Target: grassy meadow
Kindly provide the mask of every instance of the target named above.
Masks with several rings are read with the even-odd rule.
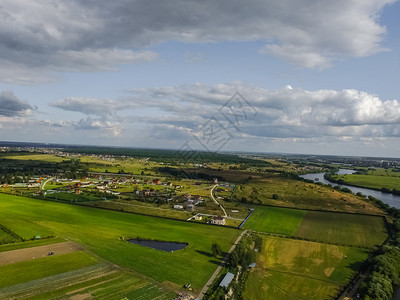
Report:
[[[254,212],[246,222],[242,228],[268,233],[281,234],[294,237],[326,243],[369,248],[382,244],[387,236],[385,225],[382,217],[341,213],[320,212],[263,206],[256,206]]]
[[[0,194],[0,218],[3,224],[21,236],[29,237],[39,234],[43,236],[50,234],[75,241],[85,246],[95,254],[115,264],[126,267],[155,279],[160,282],[169,281],[180,286],[189,282],[197,289],[202,287],[214,270],[219,262],[211,257],[211,245],[215,242],[219,243],[223,251],[228,250],[240,232],[237,230],[176,221],[123,213],[45,201],[9,195]],[[189,244],[185,249],[171,253],[132,244],[119,239],[127,236],[170,241],[185,242]]]
[[[249,229],[261,232],[265,232],[278,234],[282,234],[292,236],[295,234],[307,212],[306,211],[276,207],[261,206],[257,206],[253,213],[243,226],[244,229]]]
[[[0,273],[7,276],[0,276],[0,288],[1,288],[29,281],[54,275],[61,273],[70,271],[96,264],[97,260],[92,256],[82,251],[79,251],[62,255],[50,256],[33,260],[0,266]]]
[[[268,299],[332,299],[341,288],[360,267],[361,262],[367,258],[368,252],[362,249],[342,246],[330,245],[312,242],[273,237],[262,237],[262,248],[257,255],[257,266],[250,272],[243,295],[245,300]]]
[[[371,204],[352,194],[348,193],[343,193],[325,186],[313,184],[291,179],[278,177],[273,177],[266,179],[260,179],[252,180],[244,185],[238,185],[235,191],[236,198],[240,200],[244,197],[249,201],[254,200],[259,201],[263,204],[306,209],[321,209],[334,211],[354,212],[376,214],[382,214],[381,210]],[[273,199],[274,194],[278,195],[280,199]]]
[[[391,172],[389,176],[388,172],[387,175],[373,175],[374,173],[366,175],[359,174],[336,175],[332,177],[337,180],[341,179],[345,181],[347,184],[356,186],[376,189],[380,189],[385,188],[391,190],[395,189],[400,191],[400,178],[398,172]]]

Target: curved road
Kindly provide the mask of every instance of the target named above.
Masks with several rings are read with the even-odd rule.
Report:
[[[226,211],[222,205],[214,198],[213,191],[218,185],[217,183],[216,185],[214,185],[210,191],[210,195],[211,197],[214,201],[222,210],[224,214],[224,217],[227,218],[227,214]]]

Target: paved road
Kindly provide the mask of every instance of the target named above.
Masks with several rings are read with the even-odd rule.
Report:
[[[200,293],[198,297],[198,299],[202,300],[204,296],[208,290],[215,279],[218,275],[220,271],[224,266],[230,255],[234,250],[236,247],[236,246],[240,241],[243,236],[243,235],[247,233],[247,230],[244,230],[231,247],[230,249],[213,274],[203,288]]]
[[[44,188],[48,181],[56,179],[54,178],[56,177],[53,177],[49,178],[45,181],[43,183],[40,187],[40,190],[44,190]]]
[[[227,218],[227,214],[223,206],[214,198],[213,191],[218,185],[214,185],[210,191],[210,195],[211,197],[215,202],[222,210],[224,214],[224,217]]]

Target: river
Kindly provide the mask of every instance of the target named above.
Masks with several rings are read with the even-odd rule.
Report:
[[[400,209],[400,195],[395,195],[388,193],[383,193],[379,191],[371,189],[357,187],[346,185],[334,183],[329,181],[324,178],[324,173],[309,173],[311,174],[300,175],[301,178],[312,180],[315,182],[320,182],[324,184],[331,184],[332,186],[336,186],[345,187],[351,189],[354,194],[359,192],[363,194],[368,196],[372,196],[396,208]],[[354,173],[357,171],[344,169],[339,169],[339,171],[337,174],[341,175]]]
[[[343,185],[331,182],[325,179],[324,176],[325,173],[312,173],[310,174],[300,175],[301,178],[312,180],[315,182],[320,182],[324,184],[331,184],[332,186],[336,186],[345,187],[351,189],[353,193],[361,192],[363,194],[368,196],[372,196],[396,208],[400,209],[400,196],[387,193],[382,193],[382,192],[366,188],[363,188],[346,185]],[[400,287],[394,287],[394,294],[392,300],[400,300]],[[355,173],[357,171],[345,169],[340,169],[336,174],[342,175]]]

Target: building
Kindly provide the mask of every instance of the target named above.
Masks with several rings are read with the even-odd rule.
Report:
[[[223,279],[219,285],[220,286],[226,288],[227,288],[233,279],[235,275],[232,273],[228,272]]]
[[[183,209],[184,208],[183,205],[174,205],[174,209]]]
[[[220,216],[213,216],[211,219],[211,224],[220,225],[225,225],[226,221],[224,217]]]

